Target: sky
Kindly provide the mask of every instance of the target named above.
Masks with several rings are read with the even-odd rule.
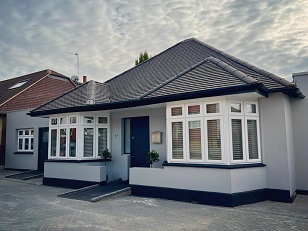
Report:
[[[51,69],[67,76],[77,75],[77,58],[73,54],[78,52],[80,79],[84,75],[88,76],[88,80],[103,82],[134,66],[134,62],[140,52],[147,50],[151,56],[156,55],[171,46],[185,39],[193,37],[263,69],[290,80],[293,73],[308,71],[308,0],[218,0],[129,0],[0,0],[0,81],[6,79],[23,75],[45,69]]]

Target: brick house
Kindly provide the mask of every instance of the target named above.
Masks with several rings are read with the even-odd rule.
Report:
[[[48,127],[48,120],[43,118],[35,119],[27,115],[30,110],[51,100],[76,87],[73,81],[69,78],[61,74],[51,70],[43,70],[41,71],[6,80],[0,81],[0,160],[0,166],[10,169],[32,169],[36,170],[38,167],[38,160],[42,161],[46,158],[39,155],[38,150],[40,135],[49,137],[44,132],[44,127]]]

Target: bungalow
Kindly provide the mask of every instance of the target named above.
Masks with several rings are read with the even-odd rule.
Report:
[[[305,167],[308,161],[306,153],[307,143],[303,138],[308,130],[307,126],[301,124],[307,104],[303,92],[308,91],[307,79],[300,74],[294,75],[295,83],[288,81],[192,38],[182,41],[143,63],[103,83],[91,81],[33,110],[29,114],[35,117],[49,117],[49,135],[48,160],[45,161],[44,184],[49,185],[68,186],[74,188],[117,179],[129,180],[133,195],[147,196],[225,206],[235,206],[269,199],[277,201],[292,202],[298,192],[304,193],[308,191],[307,171]],[[157,150],[160,161],[149,168],[147,154],[149,150]],[[111,149],[112,161],[107,161],[100,158],[104,149]]]
[[[48,143],[48,119],[44,118],[32,118],[27,115],[29,111],[76,87],[71,79],[51,70],[43,70],[41,71],[6,80],[0,81],[0,167],[8,169],[35,170],[43,171],[44,161],[47,157],[47,148],[44,153],[44,149]]]

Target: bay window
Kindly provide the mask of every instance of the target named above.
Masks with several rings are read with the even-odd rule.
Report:
[[[109,149],[109,116],[81,115],[72,115],[68,116],[62,116],[58,117],[50,118],[49,155],[50,158],[69,159],[87,159],[100,158],[101,154],[105,149]]]
[[[167,125],[171,140],[168,143],[168,161],[174,162],[195,163],[230,164],[254,162],[261,162],[260,147],[260,138],[258,105],[257,101],[237,101],[224,99],[219,101],[211,101],[167,106]]]

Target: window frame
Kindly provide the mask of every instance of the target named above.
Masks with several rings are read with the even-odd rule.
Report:
[[[171,120],[172,117],[172,119],[181,118],[185,118],[185,112],[186,114],[185,110],[184,105],[169,105],[167,111],[168,109],[168,116]],[[176,116],[172,116],[172,108],[176,108],[177,107],[181,107],[182,109],[182,115]]]
[[[203,115],[203,107],[202,103],[188,103],[190,104],[185,104],[184,107],[184,115],[186,116],[183,116],[187,118],[198,117],[202,117]],[[187,108],[191,106],[200,106],[200,113],[198,114],[188,114],[189,112],[188,113],[189,109]]]
[[[229,137],[230,146],[229,144],[230,150],[230,159],[231,164],[234,163],[245,163],[246,161],[246,143],[245,124],[244,117],[242,116],[230,116],[229,119]],[[233,141],[232,130],[232,119],[237,119],[241,120],[242,130],[242,145],[243,155],[243,159],[239,160],[234,160],[233,153],[233,144],[232,139]]]
[[[171,120],[170,118],[168,125],[167,130],[168,128],[168,134],[170,134],[170,141],[168,141],[168,153],[170,153],[170,162],[179,162],[184,163],[182,162],[187,162],[187,155],[185,155],[186,150],[187,148],[186,131],[185,119],[178,118],[176,119],[172,118]],[[173,148],[172,143],[172,122],[182,122],[183,134],[183,159],[174,159],[172,153]]]
[[[96,124],[96,116],[94,115],[82,115],[82,125],[85,126],[95,126]],[[93,123],[85,123],[85,120],[84,122],[85,117],[93,117]]]
[[[223,115],[223,112],[222,101],[207,101],[209,102],[205,102],[203,103],[204,107],[204,117],[221,116]],[[208,113],[207,110],[207,105],[209,105],[210,104],[219,104],[219,111],[221,112],[217,113]]]
[[[240,115],[244,115],[245,110],[243,101],[235,100],[229,100],[228,105],[228,114],[231,115],[237,116]],[[231,104],[240,104],[241,106],[241,112],[232,112],[231,109]]]
[[[188,163],[200,163],[204,162],[205,158],[203,157],[205,156],[204,151],[204,137],[203,133],[204,130],[203,121],[202,117],[195,117],[191,118],[192,117],[185,119],[184,126],[186,127],[186,131],[182,131],[186,134],[186,138],[183,137],[184,141],[182,142],[186,143],[186,149],[184,149],[184,156],[185,154],[185,150],[187,154],[186,161]],[[201,146],[201,158],[200,160],[196,159],[191,159],[190,157],[190,153],[189,148],[190,150],[189,137],[189,122],[192,121],[200,121],[201,137],[200,136]]]
[[[109,125],[109,117],[107,116],[97,115],[95,118],[95,125],[98,126],[104,126]],[[107,119],[107,123],[99,123],[99,117],[106,117]]]
[[[204,129],[205,133],[204,138],[204,147],[205,157],[205,161],[209,163],[217,163],[221,164],[225,163],[225,144],[223,135],[224,133],[224,117],[221,115],[213,116],[205,117],[204,120]],[[219,120],[220,122],[220,129],[221,147],[221,160],[211,160],[209,159],[208,146],[208,130],[207,121],[209,121],[210,120]]]
[[[82,151],[82,155],[79,157],[81,161],[82,160],[93,159],[97,159],[101,158],[98,153],[98,129],[101,128],[107,128],[107,150],[108,148],[111,153],[110,146],[110,141],[111,137],[110,130],[110,115],[100,114],[99,115],[95,114],[84,114],[86,115],[81,115],[82,121],[81,128],[82,134],[80,140],[80,147]],[[93,128],[93,155],[89,157],[85,157],[84,154],[84,128]],[[94,117],[94,122],[90,124],[84,123],[84,117],[88,117]],[[98,122],[98,118],[100,117],[106,117],[107,119],[107,123],[105,124],[99,124]]]
[[[109,126],[96,126],[96,134],[97,134],[95,138],[96,139],[96,143],[95,148],[96,146],[95,154],[96,152],[96,158],[101,158],[101,157],[98,152],[98,143],[99,145],[98,140],[99,136],[97,135],[99,134],[98,131],[100,128],[106,128],[107,130],[107,149],[109,149],[110,135]]]
[[[20,152],[33,152],[34,148],[34,128],[23,128],[21,129],[17,129],[17,151]],[[28,139],[29,141],[28,145],[28,149],[25,149],[25,140]],[[19,142],[20,138],[22,141],[22,149],[19,148]],[[29,135],[25,135],[26,131],[29,131]],[[33,142],[33,146],[31,149],[31,139]],[[18,134],[21,132],[19,131],[22,131],[22,135]],[[33,130],[33,135],[32,133]]]
[[[68,116],[68,125],[71,126],[77,126],[78,124],[78,116],[76,115],[72,115]],[[72,123],[70,122],[71,118],[72,118],[75,117],[76,119],[76,123]]]
[[[239,164],[262,163],[261,135],[260,128],[259,107],[258,100],[242,100],[217,97],[211,101],[207,99],[201,99],[197,102],[194,100],[190,102],[189,100],[183,101],[176,104],[167,104],[166,111],[167,116],[166,121],[167,141],[167,158],[168,162],[176,163],[215,164],[223,164],[228,165]],[[220,120],[221,160],[210,160],[208,154],[209,154],[208,145],[208,131],[207,122],[209,120]],[[197,120],[201,120],[201,133],[202,159],[200,160],[190,159],[189,146],[189,121],[194,121]],[[183,126],[183,159],[173,159],[172,129],[172,122],[182,122]],[[240,119],[241,123],[241,132],[242,142],[243,158],[240,160],[235,160],[233,156],[232,127],[232,119]],[[257,134],[258,159],[249,159],[248,128],[247,121],[250,120],[256,120]],[[200,114],[188,115],[188,106],[192,106],[194,105],[200,105]],[[219,113],[207,113],[207,104],[218,104],[219,108]],[[171,112],[172,108],[178,108],[176,107],[182,108],[183,115],[179,116],[171,116]],[[256,113],[246,113],[246,104],[256,104]],[[239,104],[241,108],[241,112],[231,112],[231,105],[234,103]]]
[[[254,101],[244,101],[244,112],[246,116],[257,116],[258,118],[259,114],[259,111],[258,102]],[[255,104],[256,106],[256,113],[247,113],[246,110],[246,105],[250,105],[248,104]]]
[[[259,118],[257,117],[250,116],[246,116],[245,119],[245,130],[246,134],[245,138],[246,148],[246,161],[250,163],[259,162],[261,162],[261,150],[260,129]],[[258,155],[258,159],[250,159],[249,157],[249,153],[248,136],[248,128],[247,121],[249,120],[256,120],[257,134],[257,139]]]
[[[58,119],[58,125],[61,126],[65,126],[69,124],[68,117],[66,116],[60,116]],[[66,122],[65,123],[61,123],[61,119],[65,119]]]
[[[68,129],[70,129],[66,126],[59,126],[58,129],[58,137],[59,143],[57,148],[58,148],[57,154],[58,152],[58,158],[62,159],[66,159],[68,156]],[[65,155],[63,156],[60,155],[61,151],[61,129],[65,129],[66,134],[65,135]]]
[[[68,129],[68,133],[69,133],[67,137],[68,141],[67,142],[68,145],[67,146],[68,151],[67,149],[67,158],[70,159],[77,159],[78,157],[78,142],[79,144],[78,139],[79,138],[78,133],[79,131],[78,126],[70,126],[66,129]],[[70,129],[74,129],[75,127],[76,131],[76,155],[75,157],[71,157],[69,154],[70,154]]]
[[[54,127],[59,126],[59,118],[57,117],[52,117],[50,118],[49,119],[49,126],[52,127],[50,126]],[[56,124],[52,124],[52,120],[55,119],[56,119],[57,123]]]
[[[48,145],[48,159],[57,159],[59,155],[59,153],[58,152],[60,143],[58,139],[59,139],[59,130],[58,126],[57,126],[53,125],[55,126],[49,127],[49,137],[48,142],[49,140]],[[56,130],[57,137],[56,138],[56,156],[51,156],[51,132],[52,130]]]
[[[95,159],[96,157],[95,158],[96,152],[96,132],[95,125],[91,126],[84,126],[86,125],[82,126],[82,137],[81,142],[82,140],[81,144],[82,150],[81,160],[84,159]],[[86,128],[92,128],[93,130],[93,155],[88,157],[85,157],[84,154],[85,153],[84,150],[85,146],[84,145],[84,129]]]

